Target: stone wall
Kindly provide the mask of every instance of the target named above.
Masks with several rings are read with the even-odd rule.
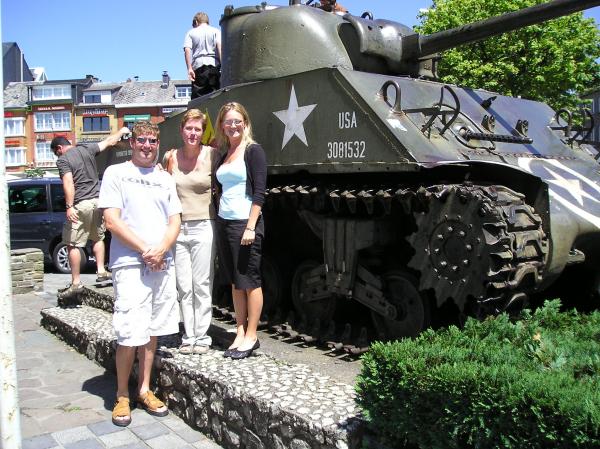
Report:
[[[159,347],[154,361],[155,391],[167,404],[172,412],[181,417],[190,425],[210,436],[225,449],[357,449],[361,447],[365,423],[355,403],[355,394],[352,386],[340,383],[311,370],[307,365],[287,363],[264,355],[258,355],[239,361],[223,357],[222,351],[212,349],[204,355],[181,355],[176,350],[178,343],[169,336],[159,338]],[[83,305],[64,308],[49,308],[41,311],[43,327],[61,338],[91,359],[110,370],[114,370],[116,342],[111,325],[111,313]]]
[[[42,250],[29,248],[25,249],[11,250],[11,266],[12,288],[13,294],[20,294],[32,291],[43,291],[44,269],[44,258]]]

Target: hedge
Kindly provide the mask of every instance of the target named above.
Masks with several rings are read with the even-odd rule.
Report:
[[[504,315],[482,321],[468,320],[463,329],[452,327],[439,331],[428,330],[417,338],[388,343],[375,343],[363,359],[363,368],[357,382],[358,401],[370,426],[382,443],[394,448],[415,447],[425,449],[448,448],[600,448],[600,312],[584,315],[573,311],[561,312],[559,300],[549,302],[533,313],[527,309],[516,322]]]

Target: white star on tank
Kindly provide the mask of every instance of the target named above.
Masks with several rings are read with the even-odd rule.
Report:
[[[303,123],[317,105],[315,104],[304,106],[298,106],[298,102],[296,97],[294,85],[292,84],[289,103],[287,110],[282,110],[274,112],[273,113],[285,126],[281,149],[282,150],[295,134],[307,147],[308,145]]]
[[[548,179],[548,182],[558,186],[564,189],[568,193],[582,206],[584,205],[583,198],[589,199],[595,202],[599,202],[593,196],[589,195],[586,191],[582,189],[580,181],[575,179],[567,179],[562,176],[549,168],[545,169],[556,179]]]

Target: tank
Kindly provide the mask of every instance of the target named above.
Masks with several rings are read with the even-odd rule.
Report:
[[[288,6],[226,7],[222,19],[222,89],[189,102],[189,108],[200,108],[214,122],[221,104],[237,100],[249,110],[256,140],[264,146],[268,161],[268,190],[264,213],[266,233],[263,267],[265,301],[263,318],[274,332],[308,342],[321,342],[333,348],[360,354],[372,339],[394,339],[418,334],[430,325],[461,321],[465,315],[482,316],[517,309],[543,294],[567,294],[577,281],[577,299],[591,306],[599,295],[600,215],[600,169],[588,139],[593,123],[575,127],[570,111],[555,111],[545,104],[478,89],[468,89],[435,81],[437,52],[600,4],[600,0],[558,0],[432,35],[420,35],[403,25],[369,15],[335,14],[292,0]],[[161,148],[180,146],[177,115],[161,124]],[[225,304],[214,295],[218,311]]]

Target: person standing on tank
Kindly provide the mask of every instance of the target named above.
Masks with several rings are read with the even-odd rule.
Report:
[[[63,136],[54,137],[49,147],[58,158],[56,164],[63,184],[66,212],[66,220],[63,228],[62,241],[68,246],[68,257],[71,270],[71,284],[61,294],[67,296],[75,294],[84,287],[80,280],[81,258],[80,248],[84,247],[90,238],[93,242],[93,251],[97,267],[97,276],[96,283],[110,281],[111,275],[105,269],[105,262],[104,226],[102,216],[102,211],[98,209],[97,204],[99,193],[99,181],[97,167],[95,158],[97,154],[118,143],[121,138],[130,132],[128,128],[124,127],[97,143],[73,145]]]
[[[219,257],[220,267],[226,280],[232,285],[232,292],[236,321],[236,338],[223,355],[235,359],[241,359],[249,356],[260,346],[257,335],[257,328],[263,305],[263,295],[261,283],[261,269],[262,243],[264,236],[264,222],[261,211],[264,203],[267,173],[266,157],[263,148],[253,140],[251,125],[248,113],[240,103],[230,102],[222,106],[217,117],[217,140],[223,152],[215,166],[215,204],[218,204],[217,225]]]
[[[199,109],[189,109],[182,117],[180,130],[183,146],[179,149],[173,149],[167,152],[163,160],[163,166],[172,176],[176,184],[177,193],[182,205],[182,219],[180,231],[175,246],[175,267],[178,293],[184,328],[184,333],[179,351],[183,354],[202,354],[207,352],[212,342],[211,338],[207,333],[212,317],[212,290],[214,275],[214,262],[216,247],[213,235],[214,221],[216,214],[212,199],[212,170],[216,149],[212,147],[203,145],[201,140],[207,123],[206,117]]]
[[[209,25],[209,18],[207,14],[203,12],[199,12],[195,14],[192,23],[192,28],[186,33],[183,44],[185,61],[189,78],[192,84],[191,100],[216,90],[220,88],[221,35],[220,30]]]

